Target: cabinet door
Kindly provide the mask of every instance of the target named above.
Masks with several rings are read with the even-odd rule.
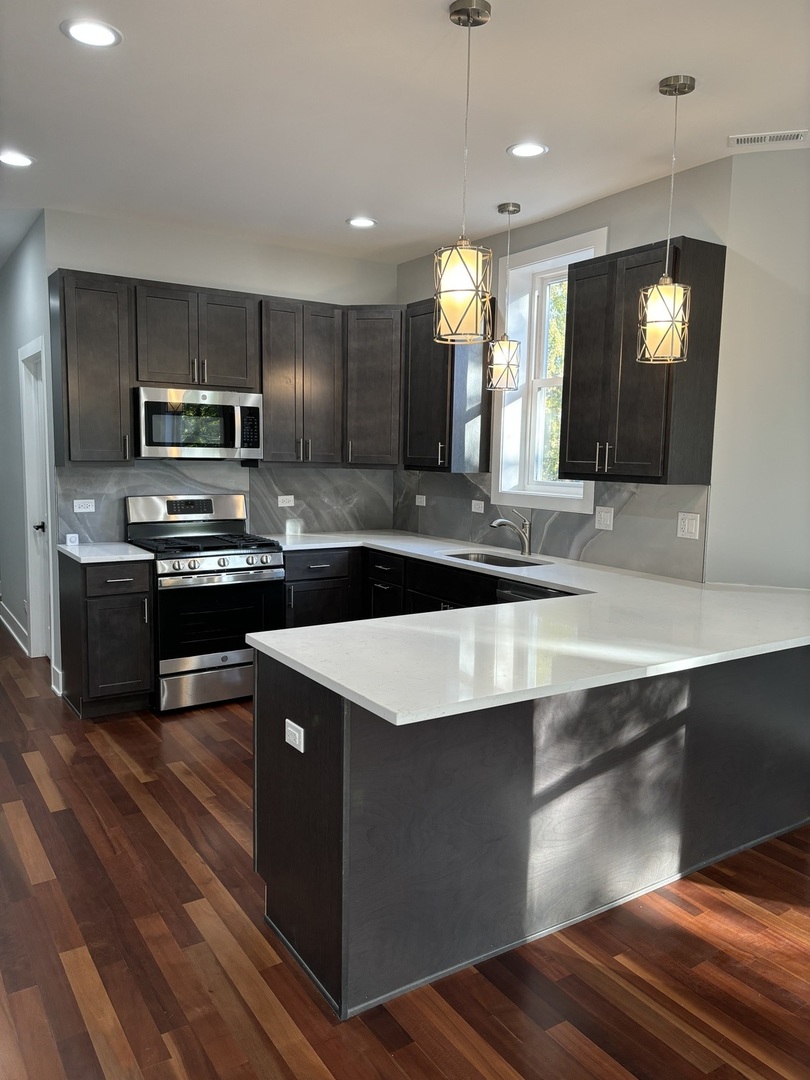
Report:
[[[366,584],[366,596],[365,611],[367,617],[374,618],[400,615],[404,613],[404,599],[402,586],[373,580],[368,580]]]
[[[395,465],[399,461],[400,363],[402,328],[402,309],[369,307],[349,310],[347,316],[346,391],[346,462],[358,465]]]
[[[407,306],[406,312],[404,396],[404,422],[403,463],[406,468],[449,470],[451,353],[449,346],[433,341],[433,300]]]
[[[198,300],[196,291],[146,285],[136,285],[137,342],[137,372],[139,381],[179,387],[198,383],[200,376],[198,341]]]
[[[199,333],[199,379],[201,384],[228,389],[259,390],[259,370],[257,325],[258,300],[254,297],[200,293],[198,299]]]
[[[609,359],[614,330],[615,263],[608,259],[572,267],[569,273],[566,324],[565,362],[563,380],[563,409],[560,444],[560,476],[566,478],[593,475],[604,468],[605,445],[608,441],[606,422],[606,406],[610,383]]]
[[[328,305],[303,304],[303,458],[308,463],[340,463],[342,459],[342,415],[343,393],[342,336],[342,310]]]
[[[406,613],[424,613],[442,610],[448,610],[453,609],[456,605],[433,595],[422,593],[417,590],[410,589],[406,591],[405,606]]]
[[[86,601],[87,621],[87,654],[88,696],[92,698],[123,695],[140,691],[149,691],[152,686],[152,656],[151,623],[149,619],[149,599],[145,593],[91,598]]]
[[[290,583],[286,583],[286,627],[296,627],[346,621],[352,618],[349,582],[345,579],[325,579]]]
[[[610,447],[606,451],[605,472],[633,477],[660,477],[663,473],[667,423],[668,393],[671,369],[669,365],[639,364],[636,359],[637,347],[639,296],[641,289],[658,281],[663,272],[665,248],[658,248],[617,260],[610,395],[605,439]]]
[[[279,462],[294,462],[302,459],[303,431],[303,302],[265,297],[262,301],[262,358],[264,445],[263,460]]]
[[[127,460],[131,454],[130,351],[130,291],[124,283],[76,274],[66,274],[64,279],[63,320],[69,457],[71,461],[102,462]]]

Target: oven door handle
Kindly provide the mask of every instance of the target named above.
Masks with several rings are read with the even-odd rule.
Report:
[[[266,581],[278,581],[284,579],[285,573],[283,568],[271,568],[252,571],[243,571],[231,573],[213,574],[196,574],[158,577],[158,588],[162,590],[176,588],[189,588],[224,585],[251,584]]]

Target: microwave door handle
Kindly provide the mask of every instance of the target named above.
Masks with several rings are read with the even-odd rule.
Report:
[[[237,404],[233,407],[234,411],[234,437],[235,449],[237,452],[237,456],[241,456],[242,438],[242,429],[241,406]]]

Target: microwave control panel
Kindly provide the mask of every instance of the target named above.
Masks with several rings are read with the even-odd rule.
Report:
[[[248,406],[241,406],[241,447],[251,449],[259,449],[261,445],[260,414],[259,408]]]

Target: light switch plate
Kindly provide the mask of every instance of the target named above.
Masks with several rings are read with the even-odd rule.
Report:
[[[415,506],[426,506],[426,497],[423,495],[415,495]]]
[[[479,500],[472,500],[471,504],[472,512],[477,513],[484,513],[484,502]]]
[[[595,528],[599,530],[605,530],[612,531],[613,527],[613,519],[614,511],[613,507],[607,506],[597,506],[595,509]]]
[[[289,719],[285,717],[285,742],[293,747],[303,754],[304,751],[304,729],[300,726]]]
[[[677,536],[681,538],[695,540],[699,540],[700,520],[700,515],[696,513],[679,512],[677,522]]]
[[[295,499],[293,495],[278,495],[278,507],[290,507],[294,506]]]

